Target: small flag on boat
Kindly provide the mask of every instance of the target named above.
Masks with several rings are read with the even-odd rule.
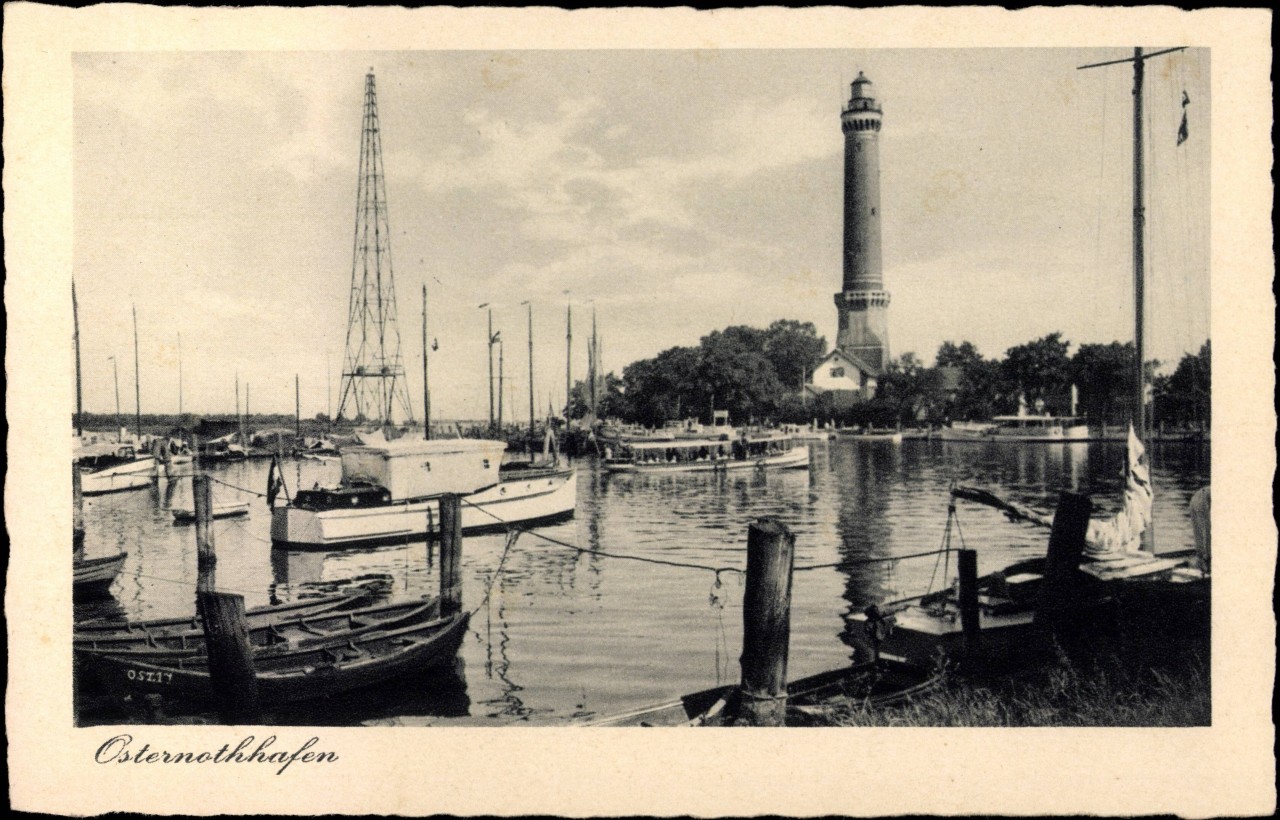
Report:
[[[1183,110],[1181,122],[1177,134],[1177,140],[1176,145],[1179,146],[1187,140],[1189,136],[1187,113],[1186,108],[1190,103],[1189,97],[1185,89],[1182,94],[1182,106]]]
[[[273,456],[271,464],[269,469],[266,496],[268,507],[273,507],[276,498],[283,484],[283,479],[280,473],[277,458]]]

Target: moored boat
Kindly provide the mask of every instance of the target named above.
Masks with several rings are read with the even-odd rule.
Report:
[[[364,633],[413,625],[439,617],[439,599],[414,600],[338,611],[305,612],[290,617],[268,621],[259,619],[247,631],[248,641],[255,654],[277,654],[303,647],[313,647],[338,641],[346,641]],[[183,631],[169,634],[141,633],[100,635],[75,633],[72,647],[77,650],[124,656],[155,663],[206,653],[204,632]]]
[[[796,443],[791,436],[780,433],[768,433],[753,436],[745,434],[736,439],[723,438],[686,439],[664,442],[630,442],[608,450],[604,462],[605,471],[657,473],[678,472],[715,472],[732,470],[774,468],[780,469],[808,467],[808,446]]]
[[[211,517],[215,519],[247,516],[250,511],[250,502],[227,502],[214,504],[211,511]],[[175,524],[183,524],[194,523],[196,519],[195,511],[184,508],[171,508],[170,511],[174,519]]]
[[[883,441],[891,443],[901,443],[903,439],[902,431],[886,429],[880,430],[872,428],[867,429],[842,429],[837,431],[838,438],[842,440],[871,441]]]
[[[463,495],[462,526],[464,531],[499,530],[512,525],[526,526],[572,517],[576,504],[576,470],[570,467],[520,472],[507,479],[499,473],[505,444],[498,441],[470,439],[400,440],[344,447],[341,454],[342,478],[338,487],[298,490],[288,502],[272,509],[271,537],[273,545],[286,548],[325,549],[408,542],[423,539],[439,531],[439,497],[447,492]]]
[[[82,470],[81,481],[82,493],[87,496],[134,490],[149,487],[156,472],[156,460],[150,455],[138,455],[134,446],[130,444],[119,444],[95,453],[81,453],[77,467]]]
[[[263,706],[277,706],[341,693],[388,682],[395,678],[452,662],[466,631],[470,615],[463,613],[411,626],[353,636],[343,642],[302,647],[277,654],[254,655],[254,673],[259,701]],[[212,702],[216,697],[205,656],[182,657],[165,663],[153,663],[118,655],[86,651],[78,653],[86,672],[113,692],[154,693],[197,702]]]
[[[73,593],[82,595],[105,592],[114,581],[123,566],[127,556],[126,551],[116,555],[99,558],[85,559],[77,557],[73,559]]]
[[[75,640],[108,640],[114,638],[132,638],[141,637],[153,640],[174,637],[203,637],[203,625],[199,616],[194,614],[186,617],[152,619],[133,621],[92,621],[75,624]],[[367,598],[364,592],[357,594],[343,594],[304,599],[289,603],[250,609],[246,611],[246,624],[250,631],[305,615],[314,615],[355,605]]]
[[[787,725],[808,723],[828,710],[841,707],[864,708],[882,708],[905,702],[935,688],[942,680],[939,671],[883,655],[878,661],[861,663],[845,668],[824,672],[789,683],[787,687]],[[731,726],[737,720],[740,691],[736,686],[722,686],[688,695],[662,703],[587,721],[585,725],[597,727],[674,726]]]

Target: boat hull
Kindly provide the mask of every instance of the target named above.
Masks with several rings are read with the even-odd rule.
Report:
[[[141,638],[147,639],[194,637],[203,639],[203,624],[198,614],[181,618],[168,618],[137,621],[96,621],[80,623],[75,626],[74,639],[77,644],[83,641]],[[305,599],[291,603],[250,609],[246,613],[246,625],[251,630],[267,627],[279,621],[320,614],[355,605],[367,598],[362,595],[332,595],[319,598]]]
[[[152,458],[144,458],[135,461],[96,471],[84,473],[81,478],[82,495],[88,496],[142,489],[150,486],[156,473],[156,461]]]
[[[403,543],[422,540],[439,533],[439,497],[382,506],[315,511],[288,505],[272,509],[271,535],[273,546],[288,549],[337,549]],[[506,481],[464,497],[461,511],[463,531],[471,533],[506,529],[510,525],[528,526],[572,518],[576,506],[577,488],[576,471],[570,470],[556,475]]]
[[[810,723],[824,711],[833,707],[846,706],[881,708],[901,703],[932,690],[941,682],[941,675],[933,670],[896,659],[883,658],[879,661],[826,672],[789,683],[787,687],[788,693],[787,725],[804,725]],[[585,725],[596,727],[731,726],[737,714],[737,692],[735,686],[722,686],[685,696],[668,702],[588,721]]]
[[[255,676],[259,701],[263,706],[277,706],[334,695],[388,682],[404,675],[452,662],[468,627],[469,615],[459,614],[430,624],[357,637],[342,647],[311,649],[299,654],[255,658]],[[209,703],[217,699],[204,659],[166,663],[150,663],[114,655],[80,653],[86,674],[94,677],[111,692],[122,694],[154,693],[190,701]]]
[[[665,463],[660,462],[638,464],[630,462],[604,463],[605,470],[609,472],[626,473],[649,473],[720,472],[760,469],[794,469],[807,468],[809,453],[807,445],[799,445],[786,452],[773,456],[751,459],[723,459],[712,461],[700,461]]]
[[[214,505],[211,515],[212,518],[217,519],[243,516],[247,516],[251,510],[248,502]],[[182,508],[175,508],[171,509],[175,523],[184,524],[196,522],[196,515],[194,511]]]
[[[123,566],[127,557],[127,552],[122,552],[117,555],[93,559],[81,559],[73,561],[73,591],[77,594],[93,594],[105,592],[112,584]]]

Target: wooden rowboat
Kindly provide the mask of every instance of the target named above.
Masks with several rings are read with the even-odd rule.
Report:
[[[248,629],[248,640],[255,653],[278,654],[302,647],[326,645],[336,641],[346,641],[357,635],[421,623],[439,617],[439,599],[431,598],[339,611],[300,614],[288,619],[275,619]],[[151,632],[135,633],[125,635],[76,635],[73,639],[73,648],[161,663],[179,658],[202,655],[207,651],[203,632],[157,635]]]
[[[73,560],[73,593],[80,594],[105,592],[116,578],[127,557],[126,551],[119,554],[102,558],[84,559],[77,558]]]
[[[106,640],[114,637],[159,639],[165,637],[203,637],[203,626],[199,615],[193,615],[182,618],[170,618],[135,621],[95,621],[76,624],[74,636],[76,640],[89,639]],[[354,606],[368,598],[366,592],[357,594],[332,595],[318,598],[304,599],[290,603],[251,609],[246,612],[246,621],[250,631],[304,615],[312,615]]]
[[[250,502],[232,502],[230,503],[214,504],[210,516],[215,519],[244,516],[248,516],[250,509]],[[195,511],[182,508],[172,508],[170,511],[173,516],[175,524],[183,524],[194,523],[196,519]]]
[[[836,707],[881,708],[901,703],[934,689],[942,680],[941,673],[884,655],[879,660],[821,673],[788,684],[787,725],[808,723],[823,712]],[[588,721],[586,725],[600,727],[658,726],[732,726],[737,718],[740,694],[737,686],[722,686],[685,696],[673,701],[637,709],[629,712]]]
[[[329,696],[390,681],[398,677],[451,662],[465,634],[470,615],[460,614],[412,626],[355,636],[340,644],[301,648],[277,655],[255,655],[254,662],[259,702],[265,706],[275,706]],[[177,659],[169,663],[149,663],[122,656],[82,650],[78,655],[87,670],[112,692],[131,695],[154,693],[192,701],[209,702],[216,698],[204,656]]]

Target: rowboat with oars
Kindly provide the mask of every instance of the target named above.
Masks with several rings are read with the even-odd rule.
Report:
[[[302,646],[314,646],[337,640],[344,641],[368,632],[397,628],[427,621],[439,617],[439,599],[432,598],[385,604],[349,610],[299,614],[293,617],[262,623],[247,630],[249,643],[254,652],[268,654],[286,652]],[[150,632],[141,634],[102,636],[75,634],[72,648],[157,662],[202,654],[207,650],[203,632],[155,636]]]
[[[255,654],[254,673],[259,701],[263,706],[274,706],[334,695],[379,684],[452,662],[469,624],[469,614],[463,613],[401,628],[351,636],[348,640],[298,648],[276,654]],[[205,656],[187,656],[163,663],[154,663],[122,656],[86,650],[76,654],[87,672],[112,692],[135,694],[155,693],[191,701],[210,702],[216,698]]]
[[[133,621],[93,621],[75,624],[75,640],[109,640],[115,638],[140,638],[156,641],[166,638],[187,637],[203,638],[203,624],[198,614],[180,618],[168,618]],[[303,616],[310,616],[354,606],[366,600],[367,592],[304,599],[289,603],[251,609],[246,612],[246,623],[250,631],[270,626]]]
[[[826,712],[842,708],[865,709],[883,708],[902,703],[931,691],[942,682],[940,671],[911,663],[883,654],[879,659],[821,673],[789,683],[787,687],[787,725],[803,725],[821,717]],[[585,725],[597,727],[669,726],[732,726],[737,721],[742,694],[737,686],[723,686],[701,691],[662,703],[611,716],[589,720]]]

